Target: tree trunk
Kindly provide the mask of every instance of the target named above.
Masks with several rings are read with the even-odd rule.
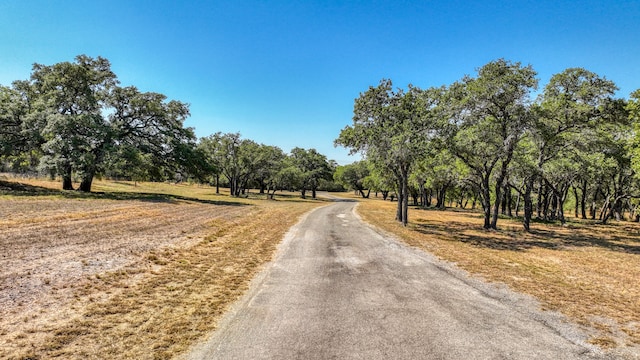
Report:
[[[557,219],[560,220],[561,224],[565,224],[564,207],[563,207],[566,197],[564,194],[556,195],[557,199]]]
[[[568,197],[569,191],[570,183],[566,183],[561,190],[561,191],[559,195],[558,203],[558,215],[562,225],[566,224],[566,220],[564,212],[564,205]]]
[[[506,216],[513,217],[512,206],[513,208],[513,201],[512,197],[511,188],[507,183],[503,188],[502,210],[501,213]]]
[[[504,180],[505,176],[504,177],[505,171],[503,171],[500,176],[496,179],[496,183],[494,188],[495,190],[495,201],[493,207],[493,212],[490,225],[490,229],[497,229],[497,225],[499,210],[500,205],[502,201],[502,184]]]
[[[464,208],[463,204],[464,198],[465,200],[465,195],[466,189],[463,187],[460,191],[460,196],[457,202],[459,208]]]
[[[605,203],[606,204],[608,204],[605,211],[605,207],[603,207],[603,214],[601,214],[601,218],[602,224],[606,224],[608,220],[609,219],[614,215],[615,209],[615,204],[618,200],[619,199],[615,199],[612,203],[608,197]]]
[[[597,188],[594,192],[592,198],[592,200],[590,206],[590,215],[592,220],[595,220],[596,218],[597,212],[597,208],[596,208],[598,193],[601,192],[600,188]]]
[[[491,227],[491,212],[490,203],[483,200],[484,221],[483,229],[490,229]],[[490,196],[488,193],[490,192],[486,190],[486,197]]]
[[[609,209],[611,205],[610,200],[610,195],[607,195],[607,196],[602,207],[600,212],[599,219],[603,224],[606,223],[607,219],[606,217],[605,219],[605,214],[609,214],[608,208]]]
[[[588,184],[586,180],[583,180],[582,184],[580,201],[581,213],[582,219],[587,219],[586,210],[586,200],[587,186]]]
[[[405,170],[402,175],[403,179],[403,196],[402,194],[403,199],[402,204],[403,202],[402,215],[402,224],[406,227],[408,223],[408,171]]]
[[[491,197],[489,185],[489,177],[485,176],[483,179],[483,186],[481,196],[482,196],[481,200],[483,208],[484,216],[484,222],[483,229],[491,229]]]
[[[499,210],[499,206],[501,202],[502,198],[501,187],[499,184],[496,184],[495,189],[495,197],[496,195],[495,201],[493,205],[493,212],[491,219],[490,228],[495,230],[496,228],[497,230],[497,225]]]
[[[616,203],[615,201],[613,208],[614,214],[616,221],[621,221],[623,217],[623,206],[622,201],[617,201]]]
[[[239,180],[238,178],[234,178],[233,181],[233,196],[238,197],[240,196],[240,187]]]
[[[558,198],[557,194],[553,193],[551,195],[551,213],[549,217],[550,221],[551,219],[552,221],[557,219],[558,206],[559,202],[558,203]]]
[[[413,201],[413,206],[418,206],[418,198],[419,194],[416,188],[415,187],[411,187],[410,189],[411,197]]]
[[[533,213],[533,204],[531,195],[533,190],[535,180],[532,176],[531,178],[527,180],[525,184],[525,188],[523,194],[524,208],[523,225],[525,232],[530,232],[530,223]]]
[[[80,185],[78,189],[79,191],[86,192],[91,192],[92,183],[93,177],[93,173],[91,176],[87,175],[88,176],[83,177]]]
[[[508,198],[507,193],[507,187],[503,188],[502,193],[503,194],[501,204],[501,214],[503,215],[507,215]]]
[[[312,199],[316,199],[316,189],[314,186],[312,189]]]
[[[542,218],[545,220],[549,220],[550,211],[549,210],[551,205],[550,192],[546,186],[544,188],[543,186],[544,191],[543,196],[543,204],[542,213],[543,211]]]
[[[577,218],[579,217],[579,210],[580,200],[578,196],[578,192],[576,187],[574,186],[572,186],[573,193],[575,201],[574,213],[574,217]]]
[[[513,217],[513,211],[512,213],[513,204],[512,191],[510,187],[508,186],[507,185],[505,195],[507,198],[507,214],[509,217]]]
[[[540,178],[538,189],[537,198],[537,206],[536,210],[537,214],[537,218],[540,219],[542,218],[543,198],[543,180],[544,179]]]
[[[446,188],[443,186],[436,191],[436,200],[437,198],[436,204],[436,208],[441,209],[443,209],[445,206],[445,196]]]
[[[226,176],[229,184],[230,194],[230,196],[234,196],[235,194],[234,180],[233,177]]]
[[[62,177],[63,184],[62,185],[63,190],[75,190],[73,189],[72,178],[72,169],[70,164],[66,164],[64,167]]]
[[[498,217],[499,207],[502,201],[502,195],[503,197],[502,188],[504,183],[507,175],[508,166],[511,160],[513,153],[513,149],[514,143],[507,149],[507,156],[505,160],[504,158],[500,167],[500,171],[496,179],[495,188],[495,202],[493,211],[494,211],[490,227],[493,229],[497,229],[497,225]]]
[[[396,215],[396,221],[401,222],[403,221],[402,215],[403,215],[402,201],[403,199],[403,182],[401,177],[396,178],[398,182],[397,186],[398,190],[398,201]]]

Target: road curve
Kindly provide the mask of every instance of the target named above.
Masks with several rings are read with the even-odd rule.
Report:
[[[367,226],[354,214],[355,202],[342,201],[314,210],[290,230],[280,247],[274,262],[253,281],[250,291],[226,316],[208,341],[196,347],[187,355],[188,359],[552,359],[598,359],[604,357],[597,350],[585,344],[583,335],[556,314],[538,311],[534,301],[503,288],[483,283],[419,250],[407,247]]]

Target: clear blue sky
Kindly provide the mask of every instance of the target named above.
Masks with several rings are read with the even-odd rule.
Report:
[[[0,4],[0,84],[9,85],[13,80],[29,78],[32,63],[50,64],[72,60],[78,54],[107,57],[123,85],[135,85],[142,90],[164,93],[170,98],[190,103],[192,116],[185,124],[194,127],[199,138],[217,132],[240,132],[244,137],[289,151],[293,147],[314,148],[340,163],[352,162],[345,149],[333,148],[333,141],[343,127],[351,123],[353,99],[382,78],[391,78],[396,86],[403,87],[410,83],[424,88],[452,83],[490,61],[501,58],[533,65],[543,86],[552,75],[570,67],[583,67],[616,82],[621,98],[640,87],[640,1],[385,1],[107,1],[3,0]]]

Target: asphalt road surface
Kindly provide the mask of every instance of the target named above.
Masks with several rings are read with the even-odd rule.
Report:
[[[314,210],[290,230],[280,247],[274,262],[253,281],[250,291],[227,315],[207,342],[198,346],[187,357],[191,359],[553,359],[598,359],[604,357],[597,350],[587,345],[583,334],[557,314],[538,311],[539,307],[533,300],[498,286],[486,284],[425,253],[405,246],[364,224],[354,212],[355,202],[342,201]]]

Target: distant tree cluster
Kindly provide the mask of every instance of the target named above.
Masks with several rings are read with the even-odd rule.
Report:
[[[334,161],[328,160],[326,156],[319,153],[314,149],[305,149],[297,147],[291,150],[291,154],[285,154],[283,150],[275,146],[260,144],[248,139],[242,139],[239,133],[217,133],[201,139],[198,145],[198,151],[204,154],[211,170],[211,176],[215,182],[218,193],[221,182],[229,187],[231,195],[238,197],[244,194],[247,189],[257,188],[261,194],[266,193],[269,198],[273,199],[275,192],[281,190],[300,191],[302,198],[306,198],[307,191],[312,191],[312,198],[316,199],[316,190],[329,188],[336,165]]]
[[[530,96],[538,87],[537,73],[531,67],[501,59],[489,63],[478,69],[476,77],[466,76],[451,85],[424,90],[410,85],[407,89],[394,89],[390,80],[382,80],[378,86],[371,87],[355,100],[353,124],[344,128],[334,143],[364,154],[365,161],[337,169],[336,180],[366,196],[365,190],[396,192],[398,199],[397,220],[406,225],[409,200],[411,195],[414,205],[429,206],[445,207],[447,197],[461,207],[481,205],[484,215],[484,228],[497,229],[498,215],[518,216],[522,210],[523,226],[529,232],[532,218],[565,222],[565,207],[571,194],[575,216],[607,222],[611,218],[622,219],[627,211],[637,221],[640,216],[640,170],[640,90],[633,92],[628,100],[615,98],[616,84],[583,68],[571,68],[553,76],[535,100]]]
[[[232,196],[241,196],[248,188],[257,187],[272,198],[278,189],[301,191],[302,197],[306,197],[306,191],[310,191],[315,199],[317,189],[335,187],[332,177],[336,164],[313,149],[294,148],[289,155],[277,147],[260,144],[241,138],[239,134],[215,134],[197,141],[192,128],[185,128],[183,124],[190,114],[188,105],[179,101],[169,100],[161,93],[141,92],[134,86],[121,87],[108,60],[80,55],[72,62],[63,62],[48,66],[34,63],[30,80],[14,81],[11,87],[0,86],[0,171],[45,173],[52,178],[60,178],[64,190],[73,190],[74,179],[79,181],[78,191],[90,192],[95,176],[138,181],[180,181],[188,178],[200,181],[214,181],[229,187]]]

